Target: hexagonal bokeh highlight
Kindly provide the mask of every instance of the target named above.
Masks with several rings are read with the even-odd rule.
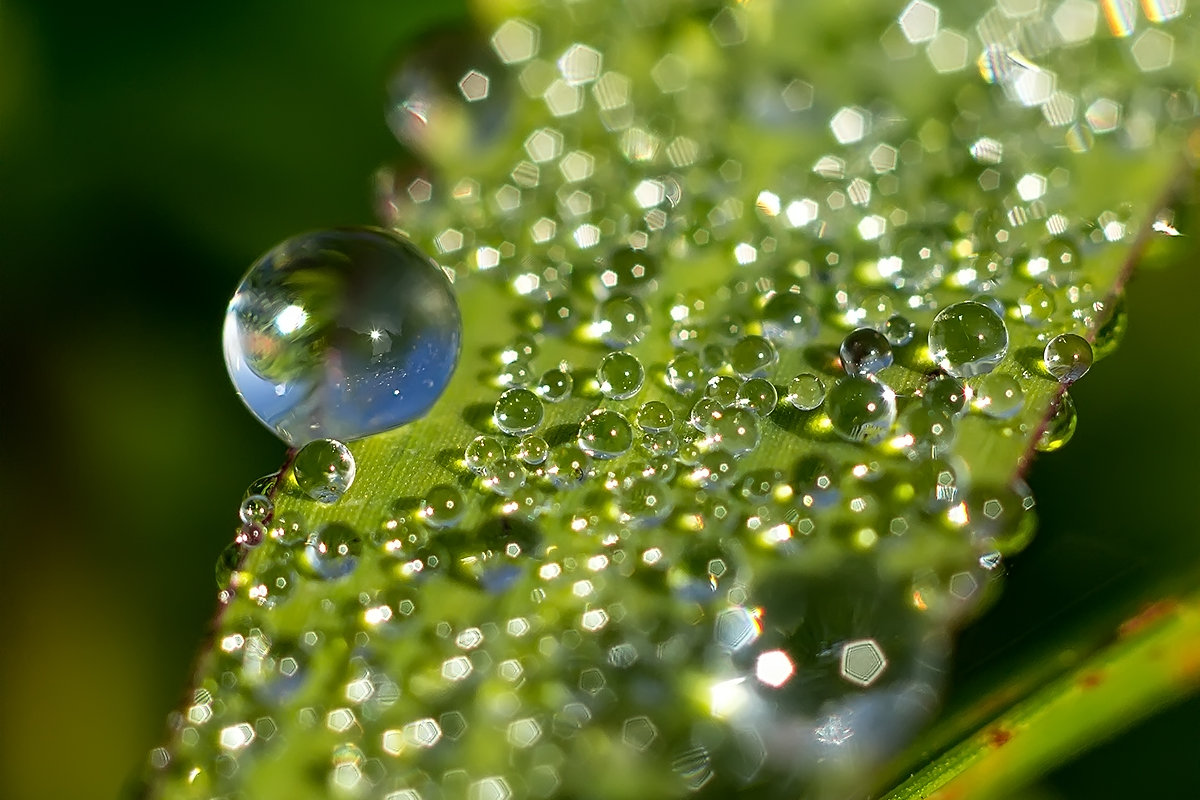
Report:
[[[872,685],[885,671],[888,663],[883,650],[874,639],[862,639],[846,643],[842,649],[840,672],[843,678],[852,683],[865,687]]]
[[[938,32],[940,17],[940,10],[934,5],[924,0],[913,0],[903,9],[898,18],[898,23],[903,34],[908,41],[915,44],[927,42],[933,39]]]

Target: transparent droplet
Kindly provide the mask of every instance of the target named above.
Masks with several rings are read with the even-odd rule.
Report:
[[[689,413],[688,423],[695,429],[703,433],[710,432],[714,423],[724,415],[725,409],[719,402],[710,397],[704,397],[696,401]]]
[[[773,383],[763,378],[751,378],[742,383],[737,393],[736,404],[739,408],[746,408],[761,417],[767,416],[775,410],[778,400],[778,392]]]
[[[456,487],[446,484],[442,484],[430,488],[419,506],[419,516],[429,525],[435,528],[445,528],[457,524],[461,519],[465,511],[465,502],[461,493]]]
[[[719,442],[721,448],[734,456],[742,456],[754,449],[759,444],[760,434],[758,418],[753,412],[739,408],[726,411],[712,426],[712,433]]]
[[[623,400],[634,396],[641,390],[644,380],[644,368],[635,355],[620,351],[608,354],[601,361],[596,374],[601,394],[610,399]]]
[[[339,441],[328,439],[319,439],[308,443],[298,451],[292,466],[292,474],[300,490],[317,501],[324,503],[334,503],[349,489],[354,480],[356,472],[355,460],[349,449]]]
[[[621,511],[633,520],[643,523],[656,522],[666,518],[673,508],[673,499],[670,491],[661,480],[653,478],[637,478],[622,490],[619,503]]]
[[[712,399],[723,407],[730,407],[736,403],[737,395],[740,385],[740,381],[728,376],[714,376],[707,381],[704,394],[706,398]]]
[[[1045,426],[1035,443],[1035,448],[1042,452],[1051,452],[1059,449],[1067,443],[1073,437],[1077,424],[1077,415],[1073,399],[1064,391],[1056,402],[1055,409],[1047,421]]]
[[[960,416],[966,411],[967,403],[967,392],[962,383],[956,378],[950,375],[942,373],[930,377],[921,391],[923,402],[931,407],[939,409],[955,417]]]
[[[509,363],[502,367],[497,375],[496,384],[506,388],[527,386],[533,382],[534,378],[533,367],[529,362],[521,360]]]
[[[649,401],[641,406],[636,417],[636,423],[643,431],[658,432],[669,430],[674,422],[674,416],[669,406],[660,401]]]
[[[825,386],[819,377],[811,373],[799,373],[789,382],[785,399],[792,406],[803,411],[811,411],[821,406],[825,399]]]
[[[504,458],[486,467],[481,474],[482,483],[484,487],[495,493],[506,497],[510,496],[525,485],[526,475],[524,468],[521,462],[515,459]]]
[[[907,345],[913,340],[916,330],[916,324],[904,316],[897,314],[890,317],[884,325],[884,333],[889,343],[894,347],[899,347]]]
[[[285,547],[293,547],[303,542],[308,537],[303,517],[298,512],[290,511],[275,516],[269,534],[272,538]]]
[[[334,579],[347,575],[356,568],[362,548],[362,541],[355,529],[346,523],[334,522],[325,525],[309,537],[304,549],[302,563],[315,576],[324,579]]]
[[[641,447],[650,454],[658,456],[672,456],[678,451],[679,441],[671,430],[662,430],[660,431],[652,431],[645,433],[640,441]]]
[[[1025,548],[1033,538],[1037,523],[1034,497],[1028,485],[1019,478],[1006,486],[973,487],[968,493],[966,501],[972,539],[980,543],[987,542],[989,547],[1005,555],[1013,555]]]
[[[956,425],[953,417],[944,410],[923,404],[910,406],[900,416],[897,424],[903,445],[914,460],[936,458],[948,452],[953,444],[957,433]]]
[[[639,299],[631,295],[620,294],[610,297],[597,306],[595,319],[598,338],[610,347],[623,348],[640,341],[646,334],[649,324],[649,315],[645,304]]]
[[[239,517],[243,523],[251,524],[262,523],[270,516],[274,508],[272,501],[266,495],[256,494],[244,499],[239,508]]]
[[[258,260],[246,274],[230,302],[224,324],[223,342],[226,366],[240,397],[254,415],[286,442],[299,445],[324,436],[347,440],[394,428],[424,415],[443,392],[455,368],[460,351],[461,321],[457,302],[444,272],[406,239],[387,231],[368,228],[346,228],[308,233],[285,241]]]
[[[1062,384],[1070,384],[1082,377],[1091,367],[1093,360],[1092,346],[1082,337],[1073,333],[1066,333],[1053,337],[1044,348],[1043,358],[1047,371]]]
[[[981,375],[991,371],[1003,358],[1008,349],[1009,335],[1003,320],[989,307],[975,301],[964,301],[950,305],[938,313],[931,326],[928,336],[929,350],[934,361],[945,371],[958,378]]]
[[[666,376],[668,383],[675,392],[682,395],[690,394],[696,390],[703,378],[703,371],[698,357],[690,353],[682,353],[673,358],[667,367]]]
[[[271,496],[275,489],[279,478],[279,473],[272,473],[263,476],[255,480],[248,486],[243,495],[243,500],[255,495]]]
[[[520,440],[517,450],[517,457],[526,464],[534,466],[544,463],[549,454],[549,446],[543,438],[535,435],[527,435]]]
[[[889,341],[883,334],[872,328],[860,328],[848,334],[840,344],[839,353],[843,369],[848,375],[860,377],[872,376],[893,363],[893,355]]]
[[[627,452],[633,445],[633,431],[627,419],[619,412],[604,409],[597,409],[586,417],[580,426],[578,437],[578,445],[583,452],[592,457],[603,459],[615,458]]]
[[[829,392],[824,405],[835,432],[844,439],[854,442],[879,443],[887,436],[896,420],[895,394],[890,388],[867,378],[849,376],[838,381]]]
[[[1024,392],[1018,381],[1011,375],[994,372],[979,380],[974,388],[973,407],[987,416],[997,419],[1010,419],[1020,412],[1024,405]]]
[[[590,456],[576,447],[567,447],[552,452],[547,462],[546,475],[554,485],[563,488],[568,488],[579,484],[583,479],[589,475],[592,469]]]
[[[513,435],[521,435],[531,432],[541,424],[544,413],[543,405],[537,395],[525,388],[514,388],[504,392],[496,402],[493,414],[494,421],[498,428],[505,433]]]
[[[765,336],[782,345],[793,347],[805,345],[815,337],[819,330],[819,320],[817,308],[806,296],[797,292],[788,291],[773,294],[763,308],[761,322]]]
[[[480,475],[488,467],[505,457],[504,444],[497,437],[482,435],[474,438],[464,451],[464,462],[471,471]]]
[[[572,392],[574,380],[570,372],[560,367],[546,371],[540,378],[536,392],[545,400],[552,403],[558,403],[568,398]]]
[[[758,377],[764,377],[769,369],[774,366],[777,358],[776,350],[769,340],[763,337],[754,335],[741,338],[729,351],[729,363],[734,372],[743,378]]]
[[[1041,327],[1050,321],[1056,310],[1056,303],[1052,295],[1041,285],[1036,285],[1028,290],[1022,297],[1017,306],[1018,311],[1022,319],[1028,324],[1034,327]]]
[[[729,357],[725,348],[721,344],[711,343],[702,347],[699,354],[699,362],[703,370],[711,373],[720,370],[726,366]]]

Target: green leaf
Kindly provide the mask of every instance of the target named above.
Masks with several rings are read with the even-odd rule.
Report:
[[[359,478],[338,502],[322,506],[299,491],[287,467],[269,489],[275,507],[263,545],[227,551],[213,648],[201,661],[191,702],[172,719],[170,743],[151,754],[150,793],[166,797],[325,795],[659,797],[702,788],[715,794],[837,796],[862,790],[873,770],[925,722],[944,681],[946,640],[996,596],[996,560],[1027,545],[1032,516],[1014,484],[1035,448],[1058,448],[1074,429],[1073,411],[1040,359],[1045,342],[1061,332],[1086,336],[1103,356],[1120,337],[1120,293],[1174,190],[1195,114],[1196,26],[1190,18],[1124,38],[1078,32],[1078,19],[1056,13],[1046,49],[1024,53],[1015,44],[1027,29],[992,9],[980,31],[1008,44],[980,62],[1002,86],[986,86],[973,70],[967,10],[943,9],[938,34],[897,28],[889,4],[632,4],[629,18],[597,2],[520,10],[538,27],[542,60],[490,73],[506,123],[501,136],[451,89],[423,169],[407,165],[383,177],[385,215],[451,271],[464,321],[464,349],[453,380],[432,413],[401,429],[351,443]],[[848,386],[837,351],[847,333],[888,305],[917,326],[873,384],[901,396],[902,421],[866,443],[838,434],[839,408],[778,408],[762,419],[726,403],[717,420],[687,424],[703,389],[677,391],[665,377],[677,353],[695,351],[736,388],[744,350],[763,332],[777,340],[768,375],[778,386],[809,370],[835,390]],[[1011,778],[1026,779],[1119,718],[1188,688],[1147,655],[1154,647],[1137,637],[1097,658],[1112,682],[1083,718],[1079,685],[1064,677],[1016,706],[996,723],[1021,732],[1001,751],[985,730],[938,759],[895,796],[914,797],[953,774],[974,782],[1004,753],[1019,753]],[[500,436],[491,415],[503,387],[505,349],[534,343],[532,375],[565,361],[575,378],[570,398],[546,406],[539,432],[552,448],[549,461],[523,466],[525,486],[497,496],[461,460],[474,436]],[[936,312],[981,294],[1003,305],[1010,346],[992,374],[967,379],[976,406],[959,420],[939,420],[935,438],[915,426],[934,357],[925,343]],[[598,407],[634,418],[651,399],[672,409],[677,448],[586,460],[579,481],[568,475],[581,422]],[[646,384],[632,399],[606,400],[592,374],[614,343],[601,327],[614,280],[643,304],[650,330],[626,348],[646,367]],[[821,309],[821,330],[800,344],[774,334],[764,304],[793,285]],[[974,710],[915,741],[909,763],[969,733],[990,716]],[[982,406],[997,376],[1008,376],[1024,401],[1008,419]],[[649,276],[620,273],[614,253],[631,242],[650,253]],[[435,526],[430,498],[448,488],[462,496],[454,525]],[[313,563],[340,545],[349,573],[334,579]],[[481,8],[481,29],[489,36],[512,9]],[[1156,635],[1171,643],[1192,630],[1188,615]],[[1013,700],[1039,685],[1028,677],[997,688]],[[572,49],[581,39],[602,53],[603,71]],[[564,158],[575,151],[593,166],[579,174]],[[412,180],[428,181],[433,198],[419,203]]]

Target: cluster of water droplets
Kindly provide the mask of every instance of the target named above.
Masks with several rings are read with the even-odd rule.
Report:
[[[172,746],[152,753],[155,779],[176,795],[205,797],[262,780],[283,749],[320,793],[394,800],[531,797],[848,796],[869,791],[870,770],[902,746],[937,707],[951,636],[993,598],[1004,562],[1033,536],[1034,498],[1018,476],[1030,451],[1061,448],[1077,426],[1068,387],[1114,347],[1125,327],[1119,275],[1141,218],[1122,191],[1078,191],[1115,148],[1147,160],[1196,114],[1196,96],[1161,63],[1171,14],[1103,35],[1091,3],[988,7],[968,37],[925,0],[895,11],[868,5],[857,24],[892,72],[882,93],[874,71],[806,62],[842,13],[805,3],[593,2],[540,6],[523,17],[482,15],[481,31],[428,40],[389,81],[388,124],[411,152],[377,176],[379,210],[393,232],[344,232],[322,240],[330,275],[276,251],[252,271],[231,307],[225,350],[240,391],[253,411],[299,449],[286,469],[249,487],[235,540],[217,565],[225,615],[192,704],[172,718]],[[443,269],[464,306],[468,396],[444,395],[456,426],[422,427],[421,416],[443,392],[458,355],[458,316]],[[361,238],[385,241],[400,270],[359,269]],[[412,492],[384,498],[360,474],[394,469]],[[1123,52],[1162,81],[1148,94],[1146,75],[1089,67]],[[407,284],[405,325],[374,301]],[[411,421],[384,445],[349,441]],[[912,85],[926,85],[941,105],[913,97]]]

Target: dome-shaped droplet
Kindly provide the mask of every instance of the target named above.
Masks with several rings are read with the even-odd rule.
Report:
[[[1066,333],[1053,337],[1044,348],[1043,358],[1047,371],[1061,383],[1070,384],[1082,377],[1091,367],[1093,360],[1093,349],[1086,339],[1074,333]]]
[[[504,445],[497,437],[482,435],[475,437],[466,448],[464,454],[464,462],[471,471],[480,475],[488,467],[505,457]]]
[[[777,358],[776,350],[769,340],[763,337],[751,335],[742,338],[729,350],[729,363],[735,373],[744,378],[757,377],[764,377],[769,369],[774,366]]]
[[[669,406],[660,401],[650,401],[642,405],[637,413],[636,420],[637,425],[644,431],[657,432],[669,430],[674,422],[674,416]]]
[[[504,392],[497,401],[494,408],[493,417],[498,428],[505,433],[513,435],[521,435],[531,432],[541,424],[544,413],[543,405],[537,396],[532,391],[522,388],[514,388]]]
[[[1020,384],[1013,376],[994,372],[981,379],[975,386],[972,404],[979,412],[996,419],[1009,419],[1016,415],[1024,407],[1024,392]]]
[[[872,376],[892,364],[893,356],[889,341],[883,334],[872,328],[860,328],[846,335],[840,346],[839,353],[843,368],[848,375],[860,377]]]
[[[429,525],[436,528],[443,528],[453,526],[460,521],[465,511],[465,502],[461,493],[458,489],[450,485],[438,485],[429,489],[419,507],[419,516]]]
[[[1057,305],[1053,296],[1040,284],[1029,289],[1022,297],[1017,305],[1017,309],[1022,319],[1031,326],[1036,327],[1044,326],[1054,315]]]
[[[913,460],[918,460],[938,457],[948,452],[955,439],[957,431],[954,418],[944,410],[923,404],[910,406],[900,415],[897,425],[901,437],[901,443]]]
[[[357,565],[362,549],[361,539],[354,528],[344,523],[334,522],[327,524],[310,536],[304,549],[302,564],[317,577],[324,579],[334,579],[349,574]]]
[[[538,435],[527,435],[520,440],[516,452],[516,456],[527,465],[535,466],[544,463],[549,454],[549,447],[546,441]]]
[[[811,373],[801,373],[792,378],[787,387],[786,402],[798,409],[804,411],[816,410],[825,400],[825,386],[819,377]]]
[[[885,385],[866,378],[849,376],[837,382],[829,392],[824,406],[836,433],[846,440],[856,442],[878,443],[886,437],[896,419],[895,393]]]
[[[727,411],[712,424],[712,432],[720,447],[736,457],[747,454],[759,444],[760,435],[758,416],[746,409],[736,408]]]
[[[329,439],[321,439],[307,443],[297,454],[292,466],[292,474],[301,491],[322,503],[332,503],[339,499],[349,488],[354,480],[356,472],[355,460],[349,449],[343,443]]]
[[[735,404],[737,397],[737,393],[741,385],[739,381],[731,377],[718,375],[713,377],[708,380],[705,387],[704,396],[713,400],[723,407],[729,407]]]
[[[592,472],[592,461],[590,456],[575,446],[571,446],[553,451],[546,463],[546,476],[554,485],[560,488],[568,488],[577,485]]]
[[[546,371],[538,381],[537,392],[542,398],[551,403],[558,403],[569,397],[573,388],[574,381],[570,372],[562,368],[557,368]]]
[[[633,443],[633,431],[628,421],[620,412],[604,409],[597,409],[587,416],[580,426],[578,437],[578,445],[584,453],[595,458],[606,459],[618,457],[628,451]]]
[[[444,272],[407,240],[381,229],[359,228],[314,232],[289,239],[260,258],[246,274],[230,302],[224,324],[224,352],[227,368],[240,397],[254,415],[286,442],[297,445],[322,437],[349,440],[397,427],[425,414],[443,392],[454,370],[460,350],[461,321],[456,299]]]
[[[805,345],[815,337],[819,329],[819,321],[817,308],[805,295],[789,291],[773,294],[763,308],[761,324],[765,335],[779,344],[793,347]]]
[[[883,326],[883,331],[889,342],[894,347],[899,347],[907,345],[913,340],[916,330],[916,324],[903,315],[896,314],[891,316]]]
[[[960,416],[965,412],[967,401],[967,392],[962,383],[956,378],[948,374],[938,373],[928,379],[921,391],[921,395],[924,403],[932,407],[937,408],[955,417]]]
[[[505,497],[510,496],[525,485],[526,474],[521,462],[516,459],[503,458],[486,467],[481,474],[482,483],[484,487],[497,494]]]
[[[620,351],[608,354],[601,361],[596,373],[600,393],[609,399],[622,400],[635,396],[641,389],[644,381],[644,369],[637,357],[627,352]]]
[[[657,257],[645,251],[632,248],[621,248],[613,253],[597,274],[593,286],[594,293],[601,297],[613,292],[641,294],[654,288],[660,269]]]
[[[511,105],[508,75],[490,48],[469,34],[455,31],[428,38],[406,58],[388,81],[387,123],[400,141],[420,153],[446,158],[492,144],[503,133]]]
[[[763,378],[751,378],[742,383],[738,390],[735,403],[740,408],[748,409],[760,417],[767,416],[774,411],[778,401],[778,391],[771,382]]]
[[[1002,359],[1008,350],[1009,334],[1003,321],[991,308],[973,301],[964,301],[948,306],[938,313],[931,326],[928,337],[928,343],[932,358],[943,370],[959,378],[985,374],[991,371]]]
[[[598,305],[595,314],[595,328],[598,338],[610,347],[621,348],[634,344],[643,338],[649,326],[649,315],[645,304],[638,298],[630,295],[620,294],[609,298]]]
[[[690,353],[682,353],[671,360],[667,367],[666,376],[667,382],[676,393],[685,395],[695,391],[703,378],[703,371],[698,357]]]
[[[243,523],[250,524],[262,523],[273,511],[273,503],[267,496],[260,494],[254,494],[244,499],[239,508],[239,517]]]
[[[1063,446],[1073,437],[1077,424],[1077,414],[1073,398],[1065,392],[1058,399],[1052,413],[1035,443],[1035,449],[1042,452],[1051,452],[1059,449]]]

